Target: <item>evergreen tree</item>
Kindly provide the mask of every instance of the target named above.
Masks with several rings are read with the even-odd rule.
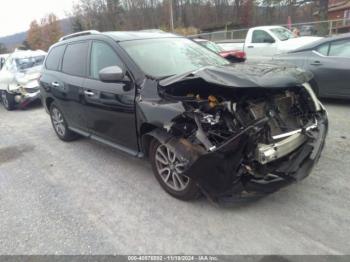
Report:
[[[0,54],[4,54],[8,53],[8,49],[6,47],[3,43],[0,43]]]

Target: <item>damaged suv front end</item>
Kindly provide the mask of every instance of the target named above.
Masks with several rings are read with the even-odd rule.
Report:
[[[168,33],[142,32],[114,32],[98,33],[88,31],[71,35],[52,48],[46,61],[41,80],[43,103],[50,114],[54,130],[62,141],[71,141],[77,138],[77,134],[91,138],[136,156],[149,158],[156,178],[163,189],[172,196],[182,200],[193,200],[202,193],[216,203],[261,196],[274,192],[284,186],[307,177],[319,158],[323,148],[328,128],[327,113],[312,91],[312,74],[297,68],[281,64],[268,64],[230,63],[224,58],[189,39]],[[64,71],[65,60],[75,65],[66,50],[82,44],[87,47],[81,49],[86,71],[92,71],[77,82],[75,77],[69,77],[77,72]],[[62,65],[57,75],[54,70]],[[56,62],[50,65],[52,56]]]
[[[311,74],[293,67],[282,65],[260,64],[233,65],[205,67],[190,73],[173,76],[157,82],[159,99],[155,93],[142,88],[137,104],[142,122],[148,122],[161,127],[153,130],[147,135],[155,138],[172,151],[182,163],[181,173],[195,182],[206,196],[216,202],[225,202],[244,198],[259,197],[276,191],[282,187],[307,177],[319,158],[324,145],[328,127],[327,113],[310,86]]]

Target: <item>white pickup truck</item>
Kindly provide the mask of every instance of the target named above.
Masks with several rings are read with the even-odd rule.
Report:
[[[291,31],[284,27],[280,26],[263,26],[259,27],[256,27],[249,29],[245,39],[237,40],[228,40],[217,42],[223,49],[228,50],[240,50],[245,52],[248,60],[255,60],[270,59],[275,55],[284,53],[298,48],[315,41],[321,39],[321,37],[303,36],[305,37],[295,37]]]

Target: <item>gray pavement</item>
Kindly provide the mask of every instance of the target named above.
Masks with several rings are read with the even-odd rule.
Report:
[[[350,102],[328,101],[325,105],[329,111],[330,129],[326,147],[319,163],[308,178],[259,201],[227,208],[217,208],[204,199],[193,202],[181,202],[167,195],[157,183],[147,162],[127,155],[88,139],[82,139],[69,143],[61,142],[54,133],[48,116],[42,107],[33,107],[23,111],[6,112],[0,105],[0,254],[177,254],[181,253],[204,254],[350,254]]]

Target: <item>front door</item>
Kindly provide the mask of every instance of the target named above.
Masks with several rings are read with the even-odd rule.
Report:
[[[116,83],[107,83],[99,80],[99,71],[106,67],[118,65],[117,66],[125,67],[113,47],[106,43],[101,41],[93,41],[90,54],[90,78],[85,80],[84,87],[84,104],[88,125],[91,133],[99,138],[133,150],[138,150],[137,142],[135,118],[135,89],[132,80],[128,79],[124,81]]]
[[[264,60],[271,59],[271,57],[276,53],[277,47],[276,49],[276,44],[274,39],[270,34],[263,30],[254,30],[252,34],[252,38],[251,43],[246,44],[244,49],[246,53],[247,59],[252,60]]]

